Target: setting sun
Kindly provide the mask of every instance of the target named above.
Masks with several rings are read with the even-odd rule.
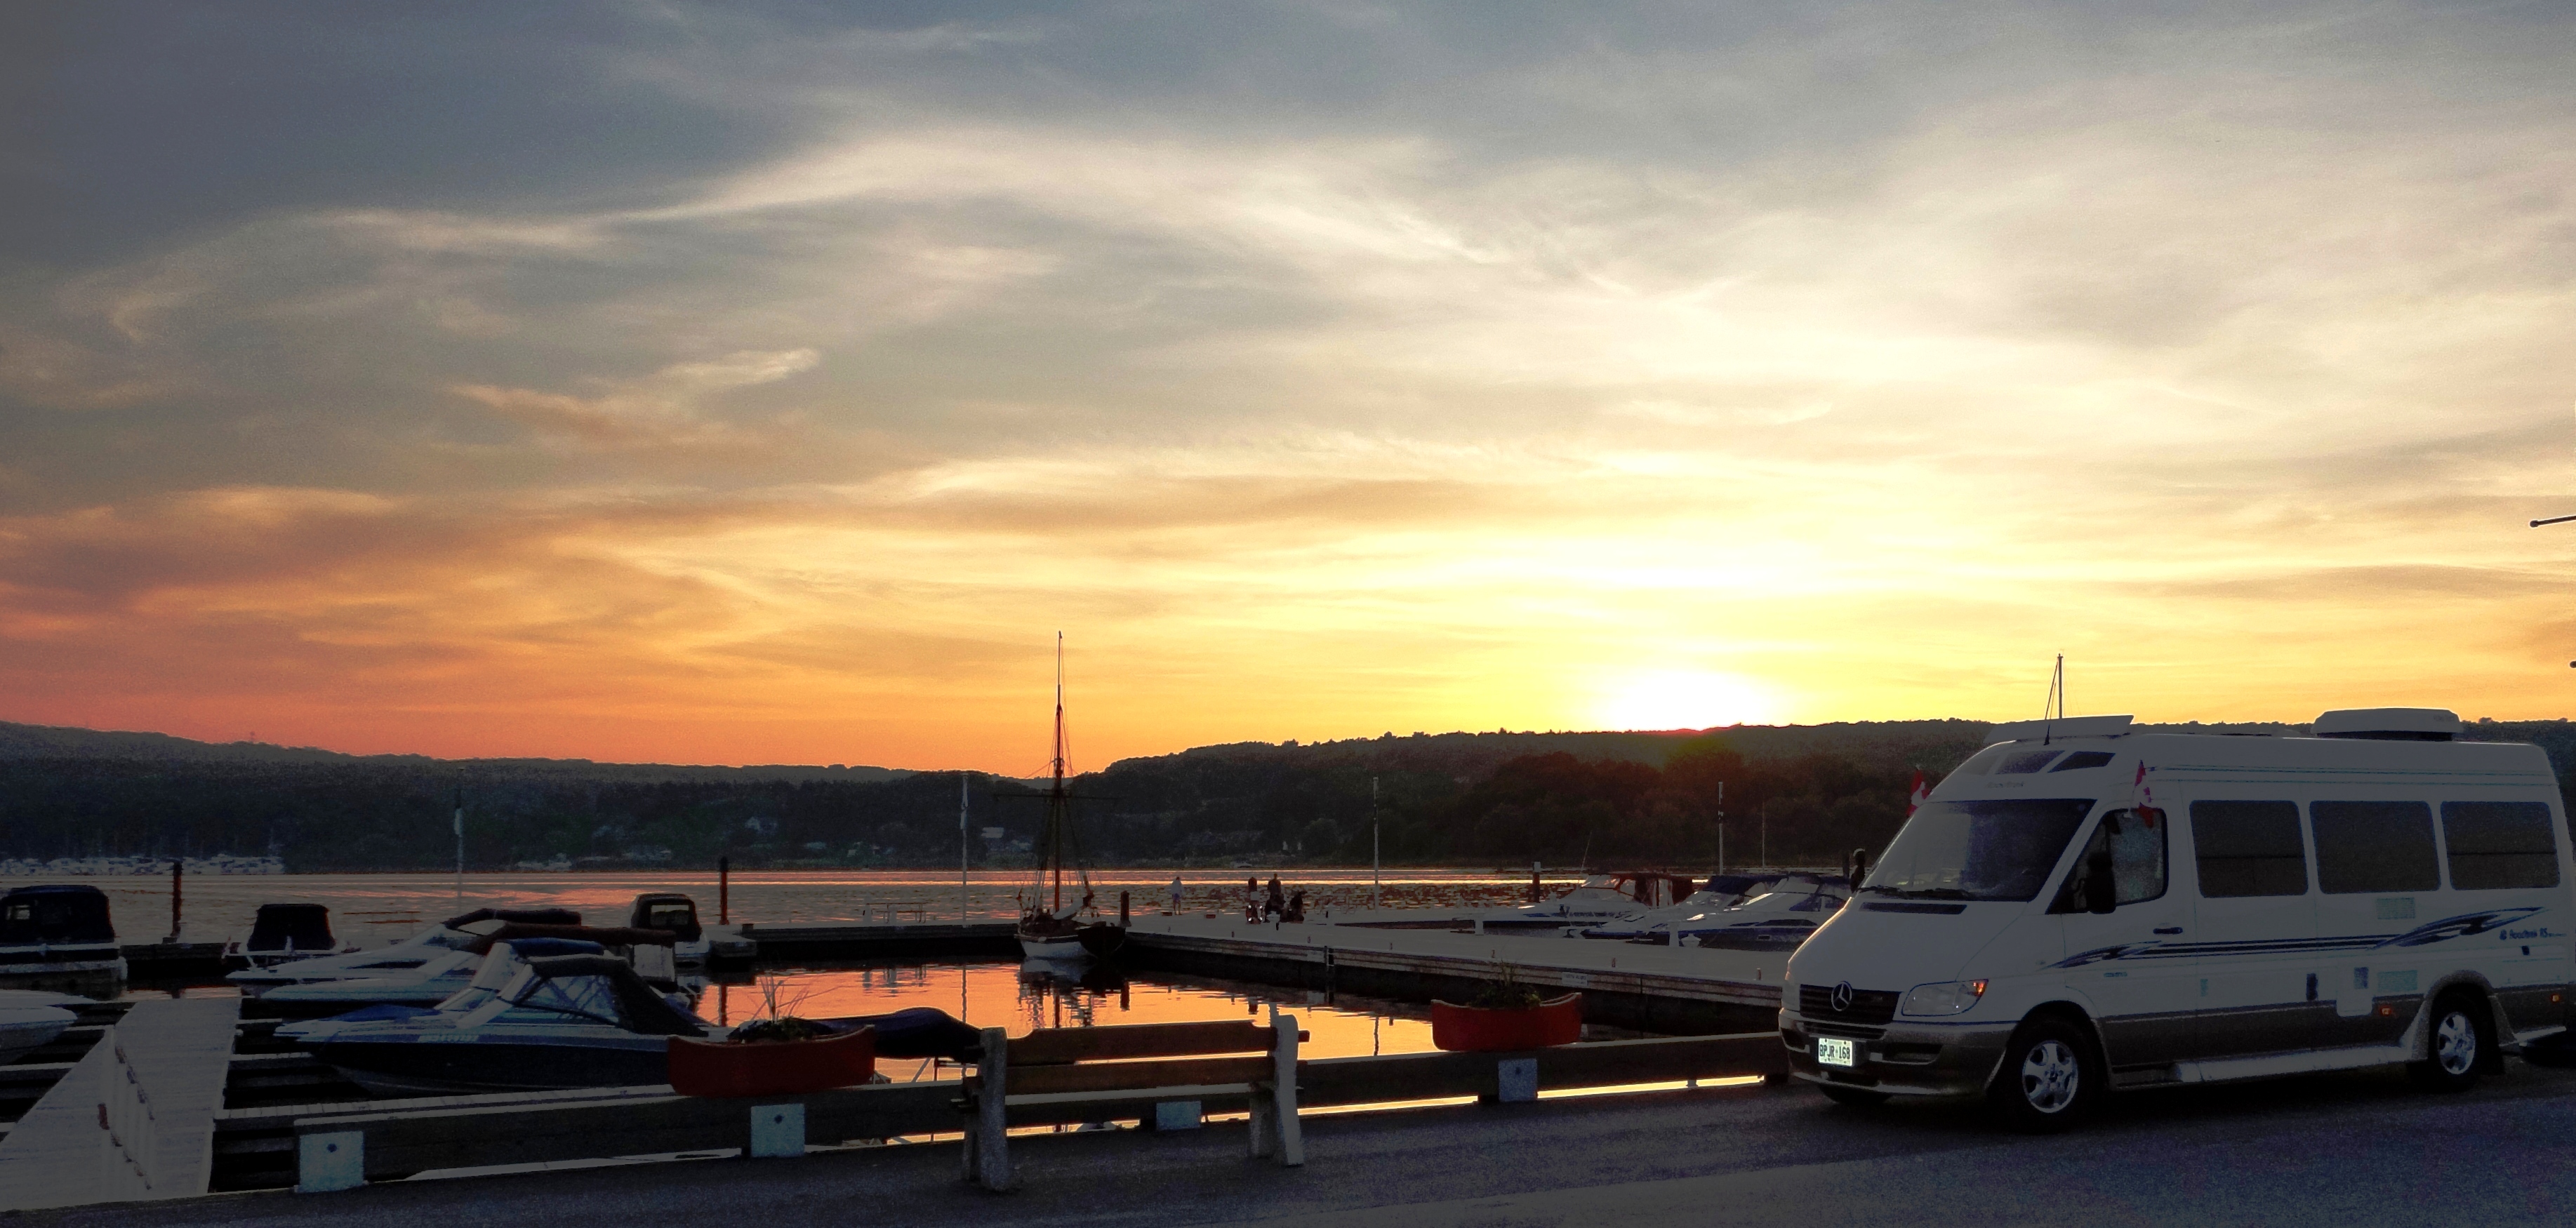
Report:
[[[1678,671],[1637,675],[1621,680],[1606,690],[1591,714],[1602,728],[1649,730],[1700,728],[1729,725],[1779,723],[1777,698],[1762,686],[1738,675],[1697,671]]]

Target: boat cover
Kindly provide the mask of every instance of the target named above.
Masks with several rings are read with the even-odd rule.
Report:
[[[329,952],[336,946],[327,907],[318,904],[293,903],[289,904],[264,904],[259,906],[246,949],[254,951],[284,951],[292,944],[294,950],[306,952]]]
[[[569,940],[597,946],[671,946],[675,940],[674,934],[664,930],[518,923],[504,923],[490,933],[478,936],[461,949],[471,952],[488,952],[495,944],[506,942],[516,945],[531,940]]]
[[[633,903],[628,924],[630,928],[669,931],[680,941],[695,942],[703,936],[703,930],[697,918],[693,900],[686,895],[669,893],[654,893],[637,896]]]
[[[869,1026],[876,1029],[875,1051],[878,1056],[900,1058],[944,1058],[968,1064],[981,1059],[980,1034],[974,1027],[937,1008],[916,1007],[879,1015],[835,1018],[817,1021],[843,1035]]]
[[[579,925],[583,919],[577,911],[559,908],[517,909],[499,909],[483,908],[447,919],[443,924],[446,929],[458,930],[468,925],[487,920],[545,925]]]
[[[0,946],[32,945],[40,942],[55,944],[112,943],[117,939],[111,923],[107,898],[98,888],[85,885],[43,885],[12,889],[0,902]]]
[[[616,1025],[629,1031],[647,1035],[704,1035],[703,1023],[673,1005],[643,981],[626,962],[603,955],[571,955],[528,960],[526,976],[501,992],[512,1007],[554,1011]]]

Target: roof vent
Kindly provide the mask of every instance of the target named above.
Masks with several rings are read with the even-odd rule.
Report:
[[[1989,745],[2001,742],[2047,740],[2083,737],[2113,737],[2128,733],[2134,717],[2125,714],[2091,716],[2015,722],[1999,724],[1991,728],[1986,738]]]
[[[2325,738],[2404,741],[2451,741],[2461,731],[2461,721],[2451,710],[2420,708],[2375,708],[2327,711],[2319,716],[2313,726],[2313,734]]]

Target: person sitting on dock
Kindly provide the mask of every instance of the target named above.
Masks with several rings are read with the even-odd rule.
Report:
[[[1282,915],[1282,920],[1292,923],[1303,923],[1305,919],[1305,906],[1306,892],[1300,889],[1289,896],[1285,909]]]

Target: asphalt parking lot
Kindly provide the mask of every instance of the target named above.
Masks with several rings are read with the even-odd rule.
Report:
[[[1980,1224],[2565,1223],[2576,1203],[2576,1073],[2514,1063],[2473,1093],[2445,1097],[2416,1092],[2390,1072],[2127,1094],[2079,1131],[2039,1139],[2006,1133],[1975,1110],[1935,1106],[1840,1109],[1803,1087],[1725,1089],[1313,1118],[1307,1124],[1308,1166],[1293,1171],[1245,1158],[1240,1124],[1175,1135],[1104,1132],[1014,1139],[1020,1189],[991,1195],[960,1183],[954,1145],[895,1146],[771,1161],[719,1160],[398,1183],[321,1196],[279,1192],[23,1214],[20,1222],[71,1225],[275,1225],[344,1223],[431,1228],[575,1222],[801,1225],[1052,1225],[1270,1222],[1323,1225],[1594,1225],[1608,1222],[1910,1224],[1952,1215]]]

